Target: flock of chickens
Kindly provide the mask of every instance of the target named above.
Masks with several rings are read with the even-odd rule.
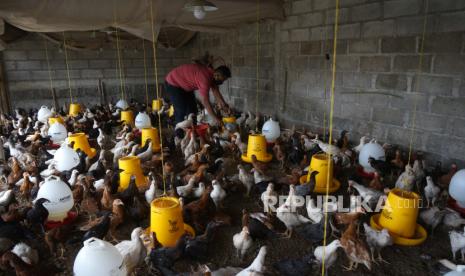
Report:
[[[382,262],[381,249],[393,244],[388,230],[377,231],[367,224],[368,213],[361,207],[350,208],[350,213],[340,213],[333,205],[317,206],[313,192],[317,171],[310,172],[309,182],[301,185],[298,179],[306,174],[312,155],[321,152],[331,154],[334,162],[334,177],[342,181],[341,191],[345,194],[354,192],[374,204],[394,187],[422,194],[428,206],[420,215],[423,222],[433,230],[441,223],[453,229],[465,224],[459,213],[445,207],[448,185],[457,168],[455,164],[447,171],[443,171],[440,163],[428,171],[421,151],[413,155],[413,164],[408,164],[401,149],[388,144],[382,145],[386,152],[386,161],[370,159],[371,166],[376,169],[373,179],[367,181],[356,174],[357,154],[369,139],[362,137],[358,146],[350,146],[348,132],[344,130],[334,143],[327,143],[328,134],[319,135],[293,129],[284,131],[271,148],[275,160],[270,163],[259,162],[253,154],[251,164],[243,163],[239,158],[247,150],[246,137],[260,127],[262,120],[250,112],[239,114],[235,125],[217,126],[211,125],[204,136],[192,130],[197,123],[208,122],[208,117],[203,113],[189,115],[185,121],[173,125],[167,113],[168,107],[166,103],[160,111],[149,113],[153,122],[158,122],[157,116],[161,116],[163,139],[162,153],[153,153],[151,139],[141,146],[140,131],[119,121],[121,110],[111,105],[87,108],[76,117],[66,116],[66,108],[53,112],[64,117],[68,133],[84,132],[98,152],[93,159],[78,149],[79,165],[69,171],[59,172],[53,160],[53,149],[57,149],[48,136],[48,124],[37,121],[37,111],[16,110],[14,115],[2,114],[0,118],[0,255],[0,268],[18,275],[48,275],[63,273],[45,259],[63,260],[70,245],[81,246],[83,241],[93,237],[112,242],[124,258],[124,263],[130,275],[148,271],[157,275],[184,275],[174,271],[174,264],[181,259],[187,258],[205,264],[210,244],[214,241],[217,230],[232,225],[235,220],[228,211],[227,198],[234,194],[241,194],[258,202],[255,210],[242,210],[242,230],[231,237],[237,256],[241,261],[248,253],[257,255],[248,267],[224,267],[212,271],[206,264],[185,275],[259,275],[271,273],[282,275],[308,275],[322,267],[327,270],[341,257],[339,247],[350,262],[346,269],[355,271],[360,263],[369,270],[378,262]],[[172,248],[162,247],[154,234],[144,230],[149,226],[150,202],[161,196],[178,197],[182,206],[184,222],[195,228],[196,236],[183,235]],[[49,200],[36,197],[40,186],[52,175],[58,176],[72,189],[77,217],[73,222],[52,228],[47,225],[48,212],[43,204]],[[314,245],[305,256],[295,259],[283,259],[265,267],[267,252],[273,249],[269,246],[261,246],[258,253],[252,252],[254,243],[266,244],[268,240],[290,238],[294,235],[299,235]],[[139,188],[133,175],[126,190],[119,189],[119,175],[118,160],[125,156],[138,156],[143,170],[150,182]],[[449,233],[454,257],[460,249],[463,261],[465,250],[465,233],[454,230]],[[130,237],[122,236],[119,230],[129,225],[134,226]],[[310,196],[303,207],[296,206],[296,196]],[[146,106],[131,101],[131,110],[145,110]],[[180,139],[174,135],[176,129],[184,129],[184,138]],[[287,197],[283,204],[277,205],[279,195]],[[322,243],[326,235],[326,247]]]

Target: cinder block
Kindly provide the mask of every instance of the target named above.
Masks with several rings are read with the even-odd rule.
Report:
[[[69,68],[72,69],[87,69],[88,67],[88,61],[86,60],[68,60]]]
[[[307,41],[309,40],[309,36],[310,34],[309,29],[292,29],[290,32],[290,40],[293,41]]]
[[[465,128],[463,127],[465,124],[465,119],[454,119],[452,126],[453,135],[461,137],[465,137]],[[464,116],[465,118],[465,115]]]
[[[431,132],[443,133],[444,132],[447,125],[447,119],[449,119],[445,116],[430,114],[429,113],[417,112],[416,117],[415,127],[419,129]]]
[[[438,29],[438,31],[442,32],[446,32],[461,31],[465,30],[465,11],[461,11],[461,12],[448,13],[444,13],[440,15],[438,23],[439,24]]]
[[[464,117],[465,111],[464,112],[465,101],[465,97],[459,97],[461,98],[453,97],[436,97],[433,101],[432,103],[431,110],[432,113],[448,115],[462,117]]]
[[[363,23],[361,33],[362,38],[373,37],[393,36],[394,32],[394,20],[386,20],[382,21],[375,21],[367,22]]]
[[[298,16],[290,16],[285,19],[286,20],[282,23],[281,28],[284,29],[293,29],[299,27]]]
[[[14,61],[5,61],[3,62],[4,66],[4,70],[7,71],[11,71],[16,70],[16,62]]]
[[[465,1],[455,0],[429,0],[429,11],[433,12],[444,11],[451,11],[460,10],[465,8]]]
[[[336,63],[336,67],[337,71],[358,71],[359,67],[359,57],[357,56],[342,55],[338,55],[337,58]]]
[[[341,8],[339,9],[339,13],[338,20],[339,24],[346,23],[347,23],[350,21],[349,12],[349,8]],[[333,10],[328,10],[326,11],[326,15],[325,24],[334,25],[335,17],[335,9],[331,9]]]
[[[291,83],[289,90],[289,96],[294,97],[298,96],[299,97],[307,97],[308,95],[308,87],[307,82],[303,81],[297,81],[299,82],[295,82]]]
[[[450,137],[445,139],[444,138],[443,143],[448,146],[443,147],[444,151],[446,151],[441,154],[445,155],[450,158],[456,158],[462,160],[465,155],[465,139],[452,137]]]
[[[349,40],[348,45],[349,43],[349,53],[377,53],[378,49],[378,40],[376,39],[363,39],[361,40]]]
[[[362,21],[378,19],[381,17],[382,11],[381,7],[381,3],[368,3],[370,4],[359,5],[361,6],[356,6],[351,8],[351,20],[354,21]]]
[[[391,59],[390,57],[382,56],[371,56],[367,57],[363,56],[360,59],[360,70],[363,72],[369,71],[378,72],[386,72],[390,71]]]
[[[398,72],[416,72],[418,71],[419,61],[420,56],[418,55],[399,55],[394,57],[394,64],[393,71]],[[431,61],[432,57],[429,55],[423,55],[422,60],[423,58],[422,65],[422,72],[430,72],[431,65]]]
[[[411,138],[412,132],[410,128],[399,127],[395,127],[393,126],[388,128],[387,137],[387,141],[389,141],[389,143],[394,144],[408,146]],[[420,148],[418,147],[422,145],[422,137],[426,137],[429,136],[429,132],[426,136],[424,131],[416,130],[413,131],[414,137],[413,141],[414,149],[418,149]]]
[[[318,27],[314,27],[310,29],[310,40],[313,41],[321,41],[326,39],[324,38],[332,38],[334,33],[333,30],[333,26],[322,26]]]
[[[452,32],[453,33],[439,34],[435,34],[429,35],[425,37],[424,46],[424,53],[460,53],[462,46],[462,33]]]
[[[429,100],[431,96],[419,93],[403,93],[398,97],[391,97],[390,100],[390,107],[394,108],[410,110],[413,109],[414,103],[416,100],[417,104],[417,110],[420,111],[425,112],[429,112]]]
[[[355,104],[357,105],[343,105],[342,108],[342,116],[343,118],[354,119],[360,119],[370,121],[371,119],[371,113],[372,109],[371,106],[363,105],[359,105]]]
[[[67,80],[68,78],[68,73],[70,79],[77,79],[81,77],[80,74],[80,70],[70,69],[69,71],[67,70],[56,70],[55,73],[55,78],[58,79],[63,79]]]
[[[407,17],[397,18],[396,21],[395,34],[401,36],[415,35],[422,34],[423,30],[424,20],[424,16],[419,16],[417,17]],[[428,15],[426,29],[426,33],[432,33],[435,29],[435,17],[432,15]]]
[[[385,38],[381,39],[381,52],[384,53],[414,53],[416,50],[416,38],[414,37],[388,37],[390,38]]]
[[[46,60],[46,54],[44,50],[30,50],[32,51],[28,51],[28,59],[31,60]],[[49,59],[50,59],[52,55],[51,55],[49,51]]]
[[[434,65],[433,70],[435,73],[448,74],[463,74],[463,71],[465,67],[465,57],[462,55],[437,55],[434,60]]]
[[[17,61],[16,64],[18,70],[33,70],[42,69],[41,62],[39,61]]]
[[[297,14],[304,13],[308,12],[312,10],[311,0],[299,0],[301,1],[296,1],[292,2],[292,14]]]
[[[347,40],[343,40],[339,39],[335,42],[337,42],[337,55],[342,55],[347,53],[347,44],[348,46]],[[324,53],[327,53],[331,55],[332,56],[333,54],[334,44],[332,39],[331,39],[324,42],[323,43],[325,44],[323,49]]]
[[[353,72],[344,72],[343,75],[343,86],[346,87],[352,87],[367,88],[371,88],[372,78],[372,74]]]
[[[405,75],[389,74],[380,74],[377,76],[376,83],[376,88],[379,89],[393,90],[402,91],[406,91],[407,89],[407,78]]]
[[[16,81],[29,80],[30,78],[30,72],[28,71],[10,71],[8,72],[7,73],[7,79],[10,81]]]
[[[331,65],[324,57],[320,56],[311,56],[310,58],[309,56],[307,70],[321,70],[325,68],[325,62],[327,62],[326,68],[330,68]]]
[[[414,77],[412,84],[412,91],[417,92],[433,94],[434,95],[451,96],[453,83],[453,78],[449,77],[430,76],[426,75],[422,75],[418,77]],[[464,113],[465,115],[465,110]]]
[[[372,117],[373,121],[378,122],[384,124],[394,125],[396,126],[405,127],[408,120],[408,114],[407,110],[389,108],[387,107],[379,107],[374,109],[373,108],[373,113]]]
[[[314,3],[313,4],[314,10],[319,10],[331,8],[335,8],[335,1],[317,0],[312,2]]]
[[[84,78],[95,78],[93,79],[99,78],[103,78],[103,74],[102,70],[90,69],[84,69],[82,70],[81,71],[81,77]]]
[[[12,50],[5,50],[3,53],[3,59],[6,61],[27,60],[27,53],[26,51]]]
[[[321,53],[321,42],[319,41],[315,41],[313,42],[301,42],[300,45],[300,54],[303,55],[320,55]]]
[[[34,80],[49,80],[50,74],[48,70],[33,70],[35,71],[31,71],[31,79]],[[51,71],[52,80],[55,78],[54,73],[54,71]]]
[[[351,39],[356,38],[360,38],[360,23],[356,23],[354,24],[348,24],[339,26],[338,31],[338,39],[346,39],[350,38]]]
[[[309,61],[308,57],[304,56],[299,56],[295,57],[292,57],[290,60],[289,68],[290,70],[303,71],[307,69]]]
[[[321,25],[323,24],[323,12],[315,12],[317,13],[312,13],[300,15],[299,16],[298,23],[299,21],[299,27],[311,27]]]
[[[385,1],[384,4],[384,18],[397,17],[401,16],[418,14],[420,11],[420,1],[416,0],[396,0],[392,1]]]
[[[280,41],[283,42],[288,42],[290,39],[289,31],[285,30],[283,31],[281,31],[280,34]]]
[[[94,69],[109,69],[115,67],[116,67],[117,61],[118,60],[95,59],[97,60],[89,60],[89,68]]]

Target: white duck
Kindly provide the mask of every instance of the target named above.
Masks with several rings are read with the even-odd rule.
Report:
[[[249,248],[251,248],[253,241],[251,237],[247,226],[244,226],[241,232],[237,233],[233,236],[233,244],[236,249],[237,255],[241,260],[244,256]]]
[[[267,252],[267,247],[263,245],[260,249],[258,254],[250,266],[239,272],[236,276],[244,276],[257,275],[261,275],[265,272],[264,271],[265,266],[264,266],[266,254]]]
[[[133,230],[131,234],[131,240],[125,240],[115,245],[116,249],[120,252],[123,257],[123,261],[127,269],[128,275],[130,275],[136,267],[140,265],[144,262],[147,252],[147,251],[140,237],[143,232],[142,228],[138,227]]]

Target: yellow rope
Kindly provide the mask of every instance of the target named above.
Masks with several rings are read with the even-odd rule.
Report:
[[[260,74],[259,76],[260,70],[259,72],[260,52],[260,24],[259,19],[260,21],[260,0],[257,0],[257,10],[256,14],[257,18],[256,30],[257,34],[256,39],[256,53],[257,51],[256,62],[256,100],[255,115],[258,116],[259,95],[259,89],[260,81],[259,83]],[[258,124],[257,127],[258,129]]]
[[[160,99],[159,95],[158,78],[157,61],[156,42],[154,27],[153,5],[152,0],[149,0],[150,2],[151,27],[152,35],[152,45],[153,51],[154,69],[155,81],[156,95],[158,101]],[[161,116],[157,111],[158,117],[158,122],[159,136],[161,152],[162,174],[163,187],[164,191],[164,195],[166,195],[166,179],[164,167],[163,141],[162,136],[162,131]]]
[[[148,108],[149,105],[148,88],[147,71],[146,56],[145,41],[146,40],[142,39],[143,51],[143,56],[144,70],[145,88],[146,104]]]
[[[49,78],[50,86],[50,91],[53,97],[53,88],[54,86],[52,76],[50,64],[48,52],[47,40],[44,38],[45,51],[47,66]]]
[[[323,69],[324,77],[324,106],[323,115],[324,113],[323,122],[323,135],[324,139],[326,139],[327,131],[326,132],[327,127],[326,126],[327,106],[327,83],[328,71],[327,73],[328,67],[328,62],[326,58],[327,42],[327,29],[325,26],[324,35],[324,46],[322,47],[324,60],[324,71]],[[320,35],[323,36],[323,33]],[[326,21],[325,19],[325,23],[326,25]]]
[[[120,86],[121,95],[121,99],[125,100],[125,91],[123,77],[123,65],[122,65],[120,49],[119,42],[119,36],[118,27],[115,27],[116,33],[116,39],[117,55],[119,72]],[[116,15],[115,18],[115,26],[117,26],[116,19]]]
[[[334,29],[333,52],[332,69],[331,92],[330,97],[330,106],[329,129],[329,139],[328,143],[331,147],[332,143],[333,122],[334,100],[335,81],[336,75],[336,65],[337,43],[338,24],[339,16],[339,0],[336,0],[335,16]],[[323,244],[322,269],[322,275],[325,276],[325,260],[326,254],[325,249],[327,242],[327,234],[326,236],[328,220],[328,215],[327,211],[328,211],[327,201],[329,193],[330,178],[328,177],[326,185],[325,204],[325,214],[324,233]],[[331,164],[332,160],[331,153],[328,156],[328,164]],[[330,175],[330,170],[333,166],[328,165],[328,175]]]
[[[72,90],[71,86],[70,73],[68,59],[66,43],[65,32],[63,32],[63,45],[65,57],[66,68],[67,72],[68,85],[69,91],[70,102],[73,103]]]
[[[421,74],[423,63],[424,45],[426,29],[427,24],[428,4],[428,0],[426,0],[425,4],[425,8],[422,34],[420,46],[420,53],[418,65],[415,82],[412,91],[417,91],[419,80],[419,75]],[[411,132],[409,144],[408,163],[410,163],[414,141],[415,132],[416,118],[417,106],[418,96],[414,96],[414,105],[412,121],[411,128]]]

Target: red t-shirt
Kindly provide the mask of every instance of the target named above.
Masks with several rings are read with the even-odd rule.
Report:
[[[186,91],[191,91],[198,90],[202,96],[208,96],[209,90],[210,90],[213,78],[213,70],[207,66],[196,64],[185,64],[175,68],[168,73],[166,80],[170,85],[181,88]]]

